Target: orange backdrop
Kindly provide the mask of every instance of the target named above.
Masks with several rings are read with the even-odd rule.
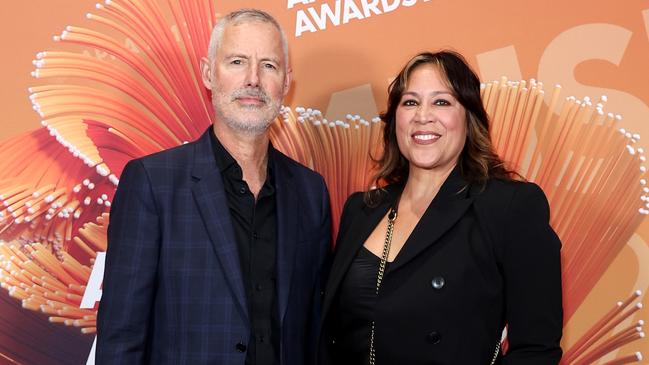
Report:
[[[641,134],[640,146],[649,135],[649,1],[629,0],[622,2],[573,0],[564,2],[497,0],[487,1],[447,0],[315,1],[267,1],[226,0],[214,2],[216,11],[222,14],[244,6],[263,8],[276,16],[287,32],[295,81],[286,103],[294,109],[299,106],[319,109],[328,120],[344,119],[348,113],[370,120],[385,106],[387,84],[408,58],[419,51],[452,48],[464,54],[485,82],[506,76],[511,80],[538,79],[548,87],[558,83],[562,88],[562,97],[573,95],[578,98],[607,96],[606,111],[622,115],[619,127]],[[72,1],[50,0],[6,3],[0,16],[0,35],[4,48],[1,73],[0,106],[4,113],[0,126],[0,141],[32,133],[41,127],[39,115],[32,109],[27,88],[39,84],[30,74],[34,69],[32,62],[38,52],[64,48],[51,39],[69,25],[98,28],[84,16],[89,11],[95,12],[95,1],[83,0]],[[627,298],[636,289],[642,290],[642,302],[649,287],[649,224],[644,220],[637,228],[627,244],[622,247],[566,325],[563,346],[568,348],[618,301]],[[62,327],[62,334],[53,348],[76,347],[69,359],[86,360],[93,338]],[[649,340],[634,341],[605,357],[600,363],[638,351],[649,357]],[[340,6],[340,25],[324,20],[325,29],[319,29],[317,17],[323,14],[323,5],[335,10],[337,2]],[[384,12],[386,4],[395,7],[392,11],[365,17],[362,4],[377,3],[376,8]],[[74,48],[96,58],[110,60],[110,55],[92,48]],[[5,307],[18,311],[19,303],[2,291],[1,295]],[[642,309],[633,314],[622,326],[647,317],[647,309]],[[10,339],[16,342],[49,341],[34,334],[34,338]],[[29,312],[35,323],[48,319]],[[13,171],[0,171],[0,180],[11,175]],[[127,48],[131,44],[126,37],[120,36]],[[0,305],[0,317],[9,311]],[[345,8],[349,19],[344,24]],[[13,359],[25,359],[13,353]],[[31,359],[49,359],[46,355]]]

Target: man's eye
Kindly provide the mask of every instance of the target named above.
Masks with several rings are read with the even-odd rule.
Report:
[[[239,65],[242,64],[242,60],[238,59],[234,59],[236,60],[232,60],[230,63],[235,65]]]
[[[269,63],[265,63],[264,66],[265,68],[269,69],[273,69],[273,70],[277,68],[274,64]]]

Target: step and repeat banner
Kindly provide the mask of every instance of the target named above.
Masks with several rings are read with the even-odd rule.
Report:
[[[280,118],[272,125],[271,138],[277,148],[322,174],[330,186],[335,224],[345,199],[351,192],[365,189],[372,166],[369,154],[376,156],[382,126],[377,116],[386,106],[388,84],[406,61],[419,51],[449,49],[462,53],[484,81],[483,99],[492,120],[492,137],[500,155],[522,175],[542,186],[551,204],[553,226],[562,239],[565,325],[563,364],[616,364],[640,362],[641,353],[649,357],[649,341],[643,338],[646,296],[649,285],[649,197],[644,150],[649,144],[649,2],[637,0],[620,2],[575,0],[561,2],[496,0],[275,0],[271,1],[149,0],[77,1],[54,0],[4,3],[0,24],[3,45],[0,136],[0,363],[33,364],[93,364],[96,310],[99,301],[111,201],[126,161],[197,138],[213,120],[209,98],[200,81],[198,60],[205,55],[211,27],[221,15],[242,7],[258,7],[276,16],[288,35],[294,80]]]

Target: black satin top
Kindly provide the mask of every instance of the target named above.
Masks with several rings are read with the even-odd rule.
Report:
[[[368,364],[369,360],[370,337],[371,333],[371,324],[374,318],[374,310],[377,298],[376,293],[376,285],[379,266],[381,260],[363,245],[359,250],[341,284],[339,295],[334,309],[337,319],[337,335],[336,347],[340,350],[337,357],[341,364]],[[390,265],[389,261],[386,266],[386,274]]]

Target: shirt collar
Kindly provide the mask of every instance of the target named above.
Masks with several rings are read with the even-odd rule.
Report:
[[[226,171],[230,167],[233,165],[238,165],[236,161],[232,156],[225,148],[218,139],[214,133],[214,129],[210,126],[210,139],[212,147],[216,162],[217,168],[222,172]]]
[[[222,173],[233,167],[239,167],[239,165],[232,155],[227,150],[218,139],[215,134],[212,126],[209,126],[210,131],[209,134],[212,147],[216,162],[217,169]],[[271,142],[269,142],[268,153],[268,161],[267,166],[268,176],[272,179],[274,178],[273,174],[275,157],[275,150]]]

